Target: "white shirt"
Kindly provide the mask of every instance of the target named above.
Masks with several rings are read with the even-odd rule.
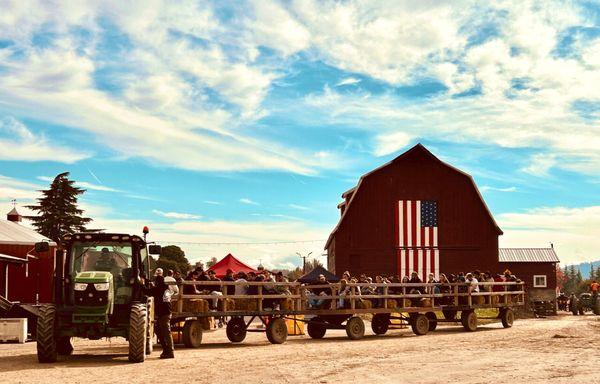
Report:
[[[471,292],[479,292],[478,280],[477,279],[473,277],[471,281],[468,281],[469,284],[471,288]]]
[[[235,288],[234,295],[246,295],[248,290],[248,285],[235,285]],[[243,279],[238,279],[234,281],[237,283],[242,282],[247,282],[247,280]]]
[[[178,295],[179,293],[179,289],[177,285],[173,284],[169,284],[169,290],[171,291],[172,295]],[[169,283],[171,282],[175,283],[176,281],[174,277],[170,276],[165,276],[164,279],[165,283]]]

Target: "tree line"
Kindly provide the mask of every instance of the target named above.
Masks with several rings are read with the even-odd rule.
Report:
[[[586,278],[583,277],[581,271],[573,265],[566,266],[562,269],[557,266],[557,285],[562,292],[568,295],[574,293],[578,295],[584,292],[588,292],[591,283],[594,281],[600,282],[600,267],[595,268],[592,264],[589,276]]]

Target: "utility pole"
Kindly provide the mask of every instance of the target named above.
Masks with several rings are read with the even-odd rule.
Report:
[[[309,252],[306,256],[302,256],[299,252],[296,252],[296,253],[299,257],[303,259],[303,274],[307,273],[306,272],[306,258],[309,257],[312,253],[313,252]]]

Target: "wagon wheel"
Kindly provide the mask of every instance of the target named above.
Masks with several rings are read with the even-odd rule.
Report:
[[[197,348],[201,346],[202,341],[203,329],[201,321],[197,320],[187,320],[184,324],[182,335],[184,345],[188,348]]]
[[[226,332],[227,336],[230,341],[236,343],[242,342],[245,339],[247,331],[246,330],[246,325],[242,317],[234,317],[227,323]]]
[[[285,342],[288,334],[287,330],[287,326],[285,320],[281,318],[274,318],[267,324],[266,334],[269,341],[273,344],[281,344]]]
[[[357,340],[362,338],[364,336],[365,328],[363,320],[360,317],[354,316],[347,320],[346,327],[346,332],[349,338],[353,340]]]
[[[371,324],[372,331],[377,335],[381,335],[386,333],[387,332],[389,328],[390,322],[389,318],[390,318],[389,314],[375,314],[372,319]]]
[[[454,320],[456,319],[457,311],[455,310],[443,310],[442,312],[446,320]]]
[[[411,323],[411,327],[413,331],[416,335],[424,335],[428,333],[429,329],[429,321],[426,315],[422,314],[415,314],[412,318]]]
[[[461,311],[461,322],[466,331],[474,332],[477,328],[477,316],[474,310],[469,310],[465,311]]]
[[[509,308],[506,308],[501,311],[501,318],[502,324],[504,328],[508,328],[512,327],[514,320],[514,314],[513,310]]]
[[[320,339],[324,337],[327,329],[325,325],[321,323],[323,321],[317,317],[313,319],[312,319],[308,322],[307,329],[309,336],[314,339]]]
[[[437,317],[435,313],[433,312],[427,312],[425,315],[427,318],[429,322],[429,331],[433,331],[436,329],[437,325]]]

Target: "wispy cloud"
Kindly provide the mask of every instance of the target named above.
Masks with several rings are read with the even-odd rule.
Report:
[[[203,216],[188,213],[174,212],[166,212],[158,210],[152,210],[153,213],[159,216],[172,219],[193,220],[201,219],[202,217]]]
[[[348,77],[340,81],[336,84],[337,87],[347,85],[351,85],[359,83],[361,80],[357,78],[352,77]]]
[[[295,209],[305,211],[311,209],[308,207],[296,204],[289,204],[289,207]]]
[[[508,187],[503,188],[490,186],[486,185],[484,185],[479,188],[482,192],[490,191],[505,192],[516,192],[517,190],[518,189],[514,186]]]
[[[259,203],[252,200],[248,198],[240,198],[238,201],[243,204],[251,205],[255,205],[256,206],[260,205]]]
[[[205,204],[214,205],[222,205],[222,203],[218,201],[206,200],[204,202]]]

